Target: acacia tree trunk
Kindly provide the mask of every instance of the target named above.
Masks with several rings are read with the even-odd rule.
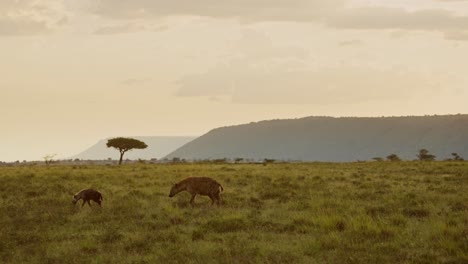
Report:
[[[125,152],[124,151],[120,151],[120,156],[119,165],[121,165],[123,160],[123,156]]]

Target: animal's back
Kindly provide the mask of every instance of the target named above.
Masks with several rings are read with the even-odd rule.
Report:
[[[102,196],[101,193],[93,189],[84,189],[77,194],[84,199],[101,200],[102,200]]]
[[[198,193],[203,195],[207,195],[213,193],[219,192],[219,189],[221,186],[217,181],[211,178],[207,177],[190,177],[186,179],[188,188],[192,189]]]

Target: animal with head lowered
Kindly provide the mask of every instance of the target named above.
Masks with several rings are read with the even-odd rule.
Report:
[[[93,189],[84,189],[74,195],[73,196],[73,204],[75,204],[81,199],[83,200],[82,207],[86,204],[84,203],[88,203],[89,206],[91,206],[90,201],[91,200],[95,202],[100,206],[103,199],[102,194],[99,192]]]
[[[185,191],[189,192],[192,196],[190,202],[193,206],[195,198],[197,194],[207,196],[209,196],[212,201],[212,206],[215,202],[219,205],[221,200],[220,193],[224,190],[220,183],[213,179],[208,177],[189,177],[173,185],[170,192],[169,197],[173,197],[175,195],[180,192]]]

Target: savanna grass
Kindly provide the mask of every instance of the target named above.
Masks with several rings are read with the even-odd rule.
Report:
[[[254,164],[175,164],[157,165],[141,164],[117,166],[34,166],[0,167],[0,263],[468,263],[468,162],[370,162],[366,163],[315,163],[258,165]],[[182,192],[173,198],[168,197],[171,185],[188,176],[207,176],[217,179],[225,189],[220,207],[211,206],[209,197],[198,196],[194,209],[189,205],[190,195]],[[84,188],[94,188],[103,193],[103,208],[73,205],[71,195]]]

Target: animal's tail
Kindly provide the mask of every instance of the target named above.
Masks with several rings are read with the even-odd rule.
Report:
[[[222,191],[224,191],[224,189],[221,184],[218,183],[221,190]]]
[[[100,200],[103,201],[103,197],[101,193],[99,193],[100,197]]]

